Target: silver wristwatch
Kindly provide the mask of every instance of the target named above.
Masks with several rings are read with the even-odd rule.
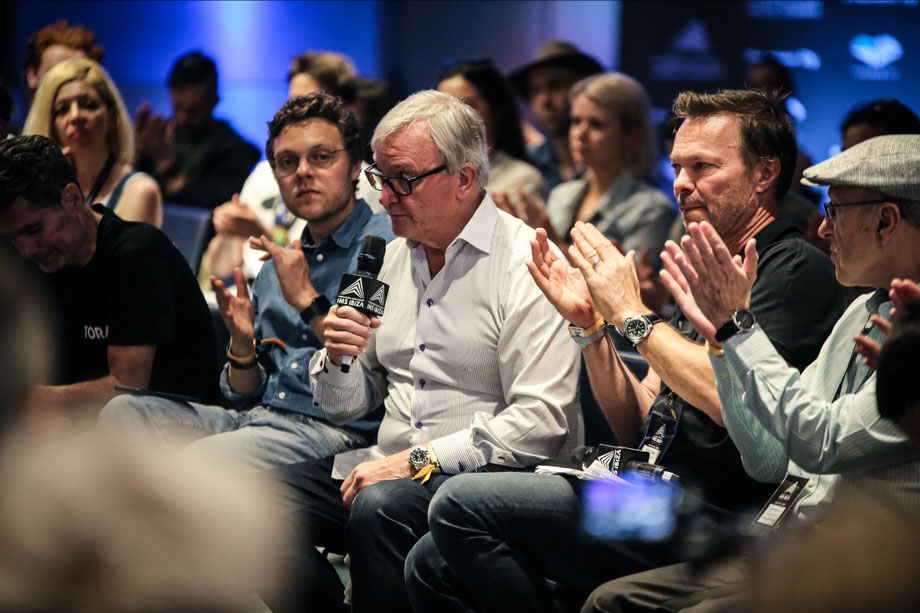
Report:
[[[616,330],[635,347],[650,334],[653,325],[665,320],[657,314],[651,313],[649,314],[632,316],[625,320],[623,330]]]

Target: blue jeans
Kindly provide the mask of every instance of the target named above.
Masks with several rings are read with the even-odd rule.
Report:
[[[556,612],[558,601],[580,605],[591,590],[607,580],[651,568],[667,561],[657,558],[657,552],[596,540],[580,530],[580,482],[557,476],[519,473],[461,475],[451,479],[438,490],[429,507],[429,533],[417,543],[406,559],[405,580],[412,606],[419,611],[506,611]],[[551,589],[547,580],[556,583],[556,590]]]
[[[370,446],[373,442],[368,434],[335,426],[323,421],[297,413],[261,406],[244,411],[227,410],[221,407],[174,401],[151,396],[119,395],[109,402],[100,413],[97,428],[144,433],[170,446],[188,445],[188,449],[218,453],[237,461],[248,470],[259,471],[336,454],[350,449]]]
[[[403,613],[410,610],[403,577],[405,556],[428,530],[427,512],[432,495],[444,484],[454,480],[450,475],[436,474],[424,484],[405,478],[377,482],[361,491],[350,509],[345,507],[340,492],[342,481],[331,478],[333,458],[329,457],[277,469],[270,474],[284,485],[279,491],[280,503],[299,538],[282,546],[278,552],[280,566],[288,570],[291,580],[287,602],[267,602],[274,613],[310,611],[334,612],[346,610],[343,604],[343,586],[331,564],[317,551],[316,546],[351,555],[352,613]]]

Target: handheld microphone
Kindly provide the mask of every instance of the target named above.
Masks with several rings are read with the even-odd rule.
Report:
[[[377,280],[378,275],[383,263],[386,247],[386,240],[380,236],[372,235],[367,235],[363,240],[357,259],[357,272],[343,274],[338,294],[335,303],[339,305],[352,307],[370,317],[383,315],[389,286]],[[349,372],[354,356],[343,356],[341,370],[345,373]]]
[[[623,447],[603,445],[596,447],[583,446],[575,448],[571,455],[572,461],[584,467],[590,466],[597,459],[614,474],[619,475],[630,472],[644,479],[651,481],[678,484],[680,481],[678,476],[662,467],[648,462],[649,452]]]

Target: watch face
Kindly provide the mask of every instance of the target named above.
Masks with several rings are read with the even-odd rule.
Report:
[[[641,340],[647,335],[649,328],[648,322],[643,317],[635,317],[627,320],[624,326],[624,336],[634,344]]]
[[[738,309],[734,315],[734,320],[737,327],[744,330],[748,330],[752,328],[755,323],[755,319],[753,313],[746,309]]]
[[[424,447],[417,447],[410,450],[409,463],[416,468],[420,468],[429,464],[430,462],[430,453],[428,449]]]

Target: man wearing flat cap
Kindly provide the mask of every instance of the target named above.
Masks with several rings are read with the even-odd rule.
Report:
[[[532,161],[540,169],[550,188],[575,177],[576,171],[568,140],[570,103],[568,94],[573,84],[583,78],[603,71],[602,66],[592,57],[585,54],[569,43],[551,39],[543,43],[534,60],[512,72],[509,79],[514,88],[529,104],[535,121],[546,136],[546,140],[528,151]]]
[[[680,247],[669,241],[662,276],[696,329],[707,339],[726,428],[741,454],[746,471],[758,480],[783,482],[755,521],[765,530],[813,517],[835,497],[857,502],[882,496],[908,510],[920,509],[920,450],[890,421],[879,416],[876,403],[876,374],[863,360],[856,337],[880,340],[881,332],[872,324],[877,314],[887,319],[893,305],[888,288],[901,285],[903,279],[920,279],[920,135],[888,135],[867,140],[826,161],[805,170],[803,183],[831,187],[820,234],[829,241],[838,279],[843,285],[879,288],[855,300],[839,320],[815,361],[800,374],[783,360],[758,325],[756,312],[750,312],[750,289],[756,275],[757,254],[753,238],[746,246],[744,259],[729,252],[709,222],[691,223]],[[668,566],[608,583],[595,590],[582,611],[676,611],[714,597],[743,594],[747,560],[739,557],[724,560],[697,576],[688,565]],[[734,609],[745,609],[743,603],[731,602]]]

